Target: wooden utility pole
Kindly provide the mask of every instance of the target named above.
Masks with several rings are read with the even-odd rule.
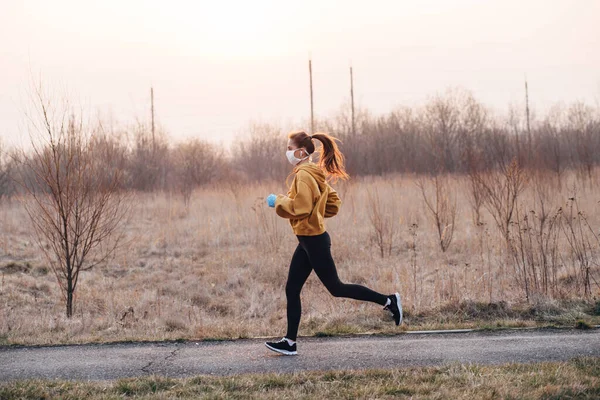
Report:
[[[154,104],[154,99],[153,88],[152,86],[150,91],[151,97],[151,123],[152,143],[152,149],[154,155],[156,149],[155,140],[155,125]]]
[[[350,85],[351,105],[351,121],[352,133],[354,136],[355,132],[355,115],[354,100],[353,79],[353,70],[351,65],[350,67]]]
[[[526,123],[528,139],[528,158],[531,159],[532,155],[532,142],[530,126],[530,111],[529,107],[528,88],[528,84],[526,76],[525,77],[525,85],[526,107]]]
[[[309,59],[309,70],[310,90],[310,97],[311,117],[311,134],[314,134],[314,113],[313,94],[313,90],[312,69],[312,61],[313,60]]]

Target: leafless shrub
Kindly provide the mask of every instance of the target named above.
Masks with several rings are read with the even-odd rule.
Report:
[[[241,209],[244,198],[244,177],[242,172],[235,170],[231,168],[227,168],[224,173],[224,177],[219,182],[222,187],[224,187],[227,192],[231,194],[235,201],[236,206],[239,212],[242,212]]]
[[[102,179],[106,181],[110,179],[115,173],[124,175],[127,166],[128,158],[128,151],[126,137],[125,133],[121,131],[116,131],[111,127],[107,127],[100,119],[92,129],[89,139],[89,150],[94,156],[95,162],[98,166],[96,174],[102,174]],[[120,190],[127,190],[126,181],[124,178],[120,180]]]
[[[477,186],[477,190],[483,193],[484,205],[490,213],[507,244],[509,240],[509,229],[517,203],[518,196],[524,190],[527,180],[527,176],[525,171],[518,163],[515,157],[508,166],[500,172],[483,172],[475,171],[473,174],[473,183]]]
[[[437,174],[427,180],[420,178],[416,183],[420,190],[424,201],[431,215],[438,234],[440,248],[445,252],[451,244],[454,233],[457,208],[456,201],[456,195],[452,196],[450,192],[450,185],[448,181],[448,177]],[[428,193],[428,185],[433,187],[433,194]]]
[[[175,173],[175,184],[183,198],[186,208],[189,207],[190,198],[192,193],[195,188],[213,181],[217,178],[223,154],[213,145],[207,142],[196,139],[192,139],[178,145],[174,150],[175,156],[173,162]]]
[[[131,129],[133,142],[132,146],[132,150],[128,158],[129,164],[126,170],[127,171],[126,180],[128,187],[138,190],[144,191],[163,190],[167,188],[168,184],[167,178],[168,173],[171,169],[169,153],[169,146],[166,134],[163,129],[157,129],[153,135],[150,128],[142,122],[138,121],[138,123]]]

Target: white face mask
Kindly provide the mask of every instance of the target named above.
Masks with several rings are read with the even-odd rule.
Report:
[[[301,159],[296,158],[294,154],[297,149],[292,149],[294,150],[290,150],[286,151],[286,155],[290,163],[295,166],[296,165],[300,162],[308,158],[309,158],[310,154],[305,157]]]

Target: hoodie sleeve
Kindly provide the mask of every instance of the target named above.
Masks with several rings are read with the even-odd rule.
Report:
[[[329,191],[326,204],[324,217],[329,218],[334,216],[338,213],[341,203],[341,201],[336,191],[329,185]]]
[[[313,196],[312,189],[305,182],[300,179],[296,179],[297,193],[293,198],[283,195],[277,195],[275,203],[275,212],[281,217],[289,219],[301,219],[310,215],[313,209]]]

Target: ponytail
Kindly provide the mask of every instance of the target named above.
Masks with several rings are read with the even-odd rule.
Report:
[[[339,149],[336,142],[338,139],[331,136],[326,133],[318,133],[312,135],[312,139],[318,140],[322,143],[322,147],[320,150],[320,156],[319,165],[329,173],[336,180],[340,178],[346,181],[349,177],[345,170],[345,160],[343,155]]]
[[[345,170],[344,156],[339,149],[336,142],[338,139],[325,133],[316,133],[311,136],[302,131],[297,131],[289,134],[288,136],[298,148],[304,147],[310,155],[316,150],[312,139],[318,140],[323,144],[319,152],[319,166],[327,172],[335,180],[340,178],[346,181],[349,177]]]

